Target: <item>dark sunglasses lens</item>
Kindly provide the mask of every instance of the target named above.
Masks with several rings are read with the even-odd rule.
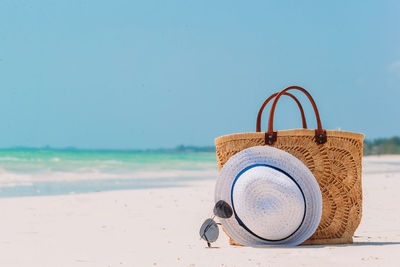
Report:
[[[219,217],[222,218],[229,218],[233,215],[233,211],[229,204],[226,202],[222,200],[219,200],[215,205],[214,210],[214,214]]]
[[[215,221],[211,219],[207,219],[203,224],[200,229],[200,234],[201,238],[210,243],[215,242],[218,238],[219,234],[219,230],[217,225]]]

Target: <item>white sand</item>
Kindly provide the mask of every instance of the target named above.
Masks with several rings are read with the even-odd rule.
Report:
[[[367,158],[363,175],[364,209],[362,222],[356,233],[355,243],[351,245],[309,246],[290,248],[268,248],[260,249],[229,246],[227,238],[223,233],[215,244],[218,248],[207,249],[205,242],[199,240],[198,230],[204,219],[212,214],[214,181],[192,182],[178,188],[104,192],[78,195],[35,197],[0,199],[1,220],[0,225],[0,266],[169,266],[354,266],[400,266],[400,165],[396,166],[378,163],[372,158]],[[400,162],[399,157],[389,157],[390,161]]]

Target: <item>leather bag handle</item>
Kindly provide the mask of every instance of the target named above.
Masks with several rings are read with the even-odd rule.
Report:
[[[289,86],[279,92],[276,96],[270,110],[269,119],[268,130],[265,135],[265,140],[266,144],[272,145],[277,139],[277,132],[273,132],[273,122],[276,105],[280,97],[286,92],[290,90],[298,90],[305,94],[308,98],[312,105],[316,116],[317,124],[317,128],[315,131],[315,141],[319,144],[324,144],[327,140],[326,130],[322,129],[322,125],[317,107],[311,95],[303,88],[299,86]]]
[[[272,99],[277,96],[279,92],[277,92],[268,97],[264,102],[260,108],[259,112],[258,113],[256,125],[256,132],[261,132],[261,120],[263,111],[266,106],[270,101]],[[302,125],[304,129],[307,129],[307,124],[305,116],[304,111],[301,104],[297,98],[293,95],[285,92],[284,95],[286,95],[292,98],[297,104],[301,113]]]

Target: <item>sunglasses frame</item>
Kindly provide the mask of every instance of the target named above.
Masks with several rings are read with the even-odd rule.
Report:
[[[202,234],[200,231],[200,237],[207,242],[208,247],[211,248],[211,243],[215,242],[218,238],[219,234],[219,230],[218,225],[222,225],[214,220],[215,217],[224,218],[223,219],[229,218],[233,215],[233,211],[229,204],[223,200],[219,200],[214,206],[213,212],[214,214],[211,218],[207,219],[204,222],[201,227],[200,230],[201,231],[205,223],[209,220],[208,224],[204,229]],[[207,232],[214,224],[217,225],[217,236],[216,240],[210,242],[207,238],[206,234]],[[217,213],[222,216],[220,217],[217,214]]]

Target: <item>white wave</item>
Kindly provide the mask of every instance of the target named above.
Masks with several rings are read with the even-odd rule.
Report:
[[[396,172],[400,172],[400,155],[384,155],[380,156],[368,156],[363,158],[363,173],[373,173]]]
[[[14,157],[4,156],[6,157],[0,157],[0,161],[15,161],[13,162],[17,161],[21,161],[23,162],[27,161],[27,159]]]
[[[124,173],[110,173],[98,171],[97,169],[91,169],[89,168],[84,171],[74,172],[48,171],[37,173],[19,173],[7,171],[3,169],[0,169],[0,187],[23,185],[31,184],[35,182],[62,181],[96,180],[103,179],[143,179],[166,178],[208,178],[212,179],[217,177],[218,173],[216,169],[202,170],[167,170],[145,171],[140,171]]]

